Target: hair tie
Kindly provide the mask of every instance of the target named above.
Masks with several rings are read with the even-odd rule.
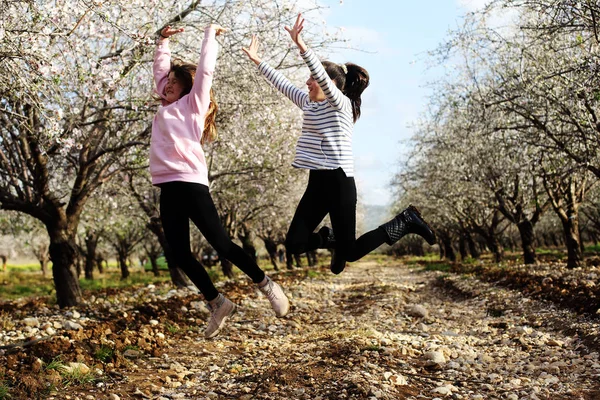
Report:
[[[340,66],[344,73],[345,74],[349,73],[348,72],[347,67],[345,64],[341,64],[338,66]]]

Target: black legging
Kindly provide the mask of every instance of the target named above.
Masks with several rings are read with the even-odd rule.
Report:
[[[386,234],[384,230],[379,228],[366,233],[356,240],[356,206],[357,198],[354,178],[346,176],[342,168],[332,170],[311,170],[307,188],[297,208],[289,229],[286,239],[286,248],[294,254],[303,253],[320,247],[323,239],[314,231],[329,212],[335,239],[336,256],[348,261],[356,261],[372,251],[385,242]]]
[[[205,269],[191,253],[190,243],[189,220],[191,219],[212,247],[216,250],[220,257],[224,257],[238,267],[256,283],[261,282],[266,276],[249,255],[242,250],[239,246],[232,242],[222,225],[217,211],[207,186],[202,184],[183,182],[167,182],[159,185],[161,189],[160,202],[160,212],[162,224],[166,238],[177,264],[200,290],[208,302],[218,297],[218,293]]]

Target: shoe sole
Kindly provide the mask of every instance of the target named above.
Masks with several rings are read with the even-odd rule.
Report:
[[[414,212],[421,220],[433,234],[433,241],[431,242],[427,241],[429,245],[431,245],[435,244],[436,235],[434,230],[431,227],[425,220],[422,216],[420,212],[416,207],[411,204],[410,204],[408,208]]]
[[[289,299],[287,305],[287,306],[285,310],[285,312],[280,315],[279,316],[276,312],[276,317],[278,318],[282,318],[286,316],[289,312]]]
[[[210,336],[205,336],[206,339],[210,339],[213,338],[219,334],[222,330],[225,325],[226,321],[231,317],[237,312],[237,307],[234,303],[234,306],[232,310],[229,314],[224,317],[219,326]]]

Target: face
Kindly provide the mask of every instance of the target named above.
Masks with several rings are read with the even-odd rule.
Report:
[[[309,99],[312,101],[317,102],[325,100],[325,96],[321,88],[315,80],[311,76],[306,82],[309,92]]]
[[[168,81],[165,87],[165,92],[166,100],[171,103],[175,102],[180,99],[182,93],[184,89],[183,85],[179,82],[175,76],[174,72],[170,72],[168,76]]]

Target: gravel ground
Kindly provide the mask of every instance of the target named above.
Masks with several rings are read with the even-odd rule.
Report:
[[[197,295],[184,291],[160,292],[160,288],[150,287],[90,300],[90,304],[75,313],[42,308],[38,314],[14,312],[14,328],[0,333],[0,363],[8,366],[0,374],[7,380],[39,375],[48,359],[61,350],[65,361],[78,361],[97,377],[92,383],[62,387],[38,398],[67,399],[331,399],[600,399],[599,319],[594,316],[577,315],[548,301],[525,297],[518,291],[466,276],[410,268],[393,259],[370,259],[352,264],[338,277],[324,269],[291,271],[274,276],[288,294],[293,308],[286,318],[275,318],[266,299],[248,282],[225,282],[221,288],[240,308],[225,330],[216,339],[205,341],[200,335],[208,316]],[[101,363],[87,355],[102,345],[111,345],[120,352],[109,362]],[[25,348],[9,348],[21,340],[33,340],[40,337],[48,339]]]

